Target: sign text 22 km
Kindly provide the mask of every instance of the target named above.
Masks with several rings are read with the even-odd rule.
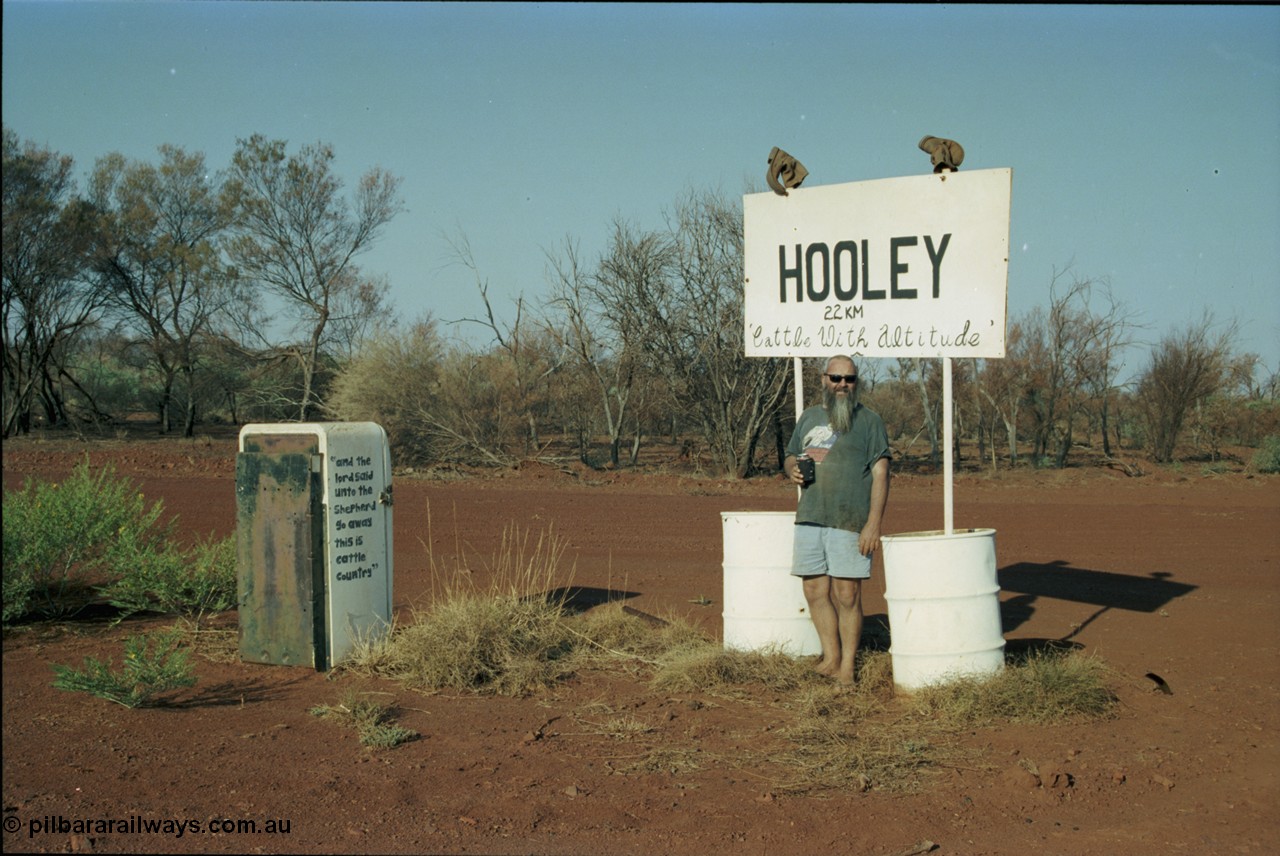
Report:
[[[968,357],[997,358],[1004,357],[1010,210],[1012,170],[1006,168],[878,180],[796,189],[785,197],[769,192],[744,196],[745,355],[772,357],[817,357],[840,353],[879,357]]]

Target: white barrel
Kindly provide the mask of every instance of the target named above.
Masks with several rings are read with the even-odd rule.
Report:
[[[796,656],[821,653],[821,645],[811,619],[800,578],[791,575],[795,512],[722,512],[724,551],[723,637],[725,648],[740,650],[774,650]]]
[[[908,533],[882,537],[886,592],[891,640],[890,650],[895,686],[908,691],[962,677],[983,677],[1003,669],[1004,653],[993,529],[966,529],[947,534],[940,531]]]

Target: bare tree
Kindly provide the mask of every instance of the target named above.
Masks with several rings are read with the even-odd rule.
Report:
[[[3,436],[29,431],[35,397],[43,401],[46,419],[52,424],[66,422],[67,414],[55,382],[60,351],[65,352],[77,334],[95,321],[100,307],[99,295],[85,275],[96,221],[87,204],[74,197],[73,160],[30,142],[22,143],[8,127],[3,129],[3,245],[1,264],[3,292],[0,308],[3,322]]]
[[[610,359],[608,332],[590,295],[589,281],[591,274],[583,268],[576,243],[567,238],[559,256],[547,255],[551,292],[547,307],[559,316],[546,320],[546,328],[572,356],[575,367],[586,374],[595,388],[609,439],[610,463],[615,467],[619,465],[622,427],[630,394],[630,383],[618,373],[618,361]],[[590,420],[578,419],[579,456],[583,463],[588,463],[586,431]]]
[[[977,358],[970,358],[964,361],[968,386],[967,405],[972,418],[977,451],[978,465],[987,459],[989,449],[993,472],[996,468],[995,443],[995,422],[990,411],[984,402],[981,389],[981,360]]]
[[[1054,460],[1059,466],[1063,465],[1070,448],[1077,389],[1072,371],[1076,364],[1074,354],[1077,330],[1070,302],[1055,295],[1051,285],[1051,302],[1048,312],[1038,306],[1027,315],[1025,335],[1031,379],[1027,403],[1033,420],[1033,463],[1039,467],[1055,449],[1062,454]]]
[[[929,360],[928,363],[918,357],[909,361],[914,375],[924,421],[924,426],[927,430],[930,443],[930,463],[935,467],[940,464],[940,447],[939,424],[941,417],[940,375],[936,367],[940,360]],[[930,369],[936,369],[931,373],[939,376],[938,388],[931,400],[930,389]]]
[[[1228,377],[1237,327],[1234,322],[1220,327],[1207,310],[1200,320],[1167,335],[1154,347],[1149,364],[1138,382],[1137,396],[1145,425],[1149,452],[1156,462],[1171,462],[1174,458],[1175,448],[1184,423],[1191,410],[1218,391]]]
[[[575,245],[567,240],[560,257],[549,259],[553,278],[551,307],[564,319],[558,335],[580,368],[589,375],[595,388],[608,435],[610,463],[616,467],[620,463],[622,438],[630,417],[634,424],[634,395],[646,389],[643,345],[644,329],[641,314],[630,311],[617,299],[628,283],[651,281],[665,275],[669,262],[669,247],[653,234],[634,239],[629,225],[615,220],[613,239],[595,271],[584,270]],[[641,432],[637,429],[630,462],[636,461]]]
[[[907,359],[890,360],[868,360],[859,365],[859,398],[882,417],[891,443],[895,443],[895,454],[905,456],[925,429],[918,392],[909,376],[914,361]],[[884,366],[887,376],[882,380],[871,376]]]
[[[1047,311],[1036,308],[1023,319],[1023,340],[1030,378],[1027,400],[1035,423],[1033,437],[1037,464],[1051,455],[1055,467],[1064,468],[1076,437],[1075,430],[1079,415],[1088,415],[1088,403],[1111,394],[1118,367],[1117,360],[1133,328],[1132,318],[1111,296],[1104,283],[1072,276],[1064,290],[1061,286],[1070,269],[1054,272],[1050,286],[1050,302]],[[1096,312],[1090,305],[1096,288],[1104,293],[1107,304],[1106,312]]]
[[[668,215],[666,233],[641,234],[630,229],[616,231],[600,273],[609,312],[630,313],[644,332],[642,346],[649,371],[664,380],[684,411],[697,421],[713,459],[726,474],[744,477],[752,471],[759,439],[768,428],[787,391],[788,362],[780,359],[747,359],[744,355],[742,304],[742,220],[740,207],[716,192],[689,192]]]
[[[1073,354],[1075,361],[1074,374],[1086,396],[1086,401],[1097,414],[1104,455],[1109,458],[1113,456],[1110,427],[1113,398],[1117,390],[1116,379],[1123,366],[1121,356],[1132,343],[1134,334],[1139,327],[1135,314],[1128,311],[1122,303],[1116,300],[1106,279],[1093,282],[1078,283],[1075,297],[1081,302],[1081,311],[1076,321],[1080,325],[1079,346]],[[1094,308],[1095,299],[1101,299],[1102,309]]]
[[[1256,378],[1261,362],[1258,354],[1244,353],[1230,358],[1219,389],[1194,407],[1189,415],[1189,428],[1192,441],[1197,449],[1208,453],[1214,462],[1224,457],[1229,443],[1257,447],[1264,436],[1275,432],[1278,415],[1273,408],[1261,406]]]
[[[991,405],[1004,426],[1007,438],[1010,467],[1016,467],[1018,463],[1018,436],[1019,415],[1031,381],[1030,364],[1026,354],[1026,344],[1023,321],[1015,321],[1009,327],[1006,337],[1006,356],[1002,359],[985,359],[980,376],[979,388],[982,395]]]
[[[332,170],[333,150],[326,144],[304,146],[296,155],[286,155],[286,143],[255,135],[238,143],[227,186],[233,206],[237,234],[229,245],[230,255],[244,277],[261,284],[295,312],[299,344],[289,350],[300,367],[302,386],[297,404],[299,418],[306,421],[316,402],[316,377],[332,321],[345,313],[376,312],[376,304],[366,299],[371,293],[355,266],[354,258],[377,240],[386,224],[403,208],[398,192],[402,180],[377,167],[362,175],[352,205],[341,195],[343,182]]]
[[[523,424],[524,456],[535,456],[541,447],[537,417],[547,401],[547,385],[567,357],[562,349],[546,331],[533,329],[525,315],[525,302],[522,296],[516,299],[514,321],[499,322],[489,296],[489,282],[481,275],[467,238],[463,235],[450,240],[455,260],[472,272],[485,310],[484,319],[466,318],[460,320],[481,325],[491,332],[496,351],[488,355],[492,379],[488,382],[495,393],[492,400],[498,418],[503,421],[514,419]]]
[[[390,284],[385,276],[367,277],[360,275],[353,284],[337,289],[331,308],[329,323],[325,338],[327,351],[340,366],[359,356],[365,343],[372,337],[379,335],[393,314],[388,299]],[[351,273],[357,276],[360,272],[352,269]]]

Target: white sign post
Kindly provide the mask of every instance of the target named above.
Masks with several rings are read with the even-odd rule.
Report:
[[[1005,353],[1006,302],[1012,169],[1005,168],[918,176],[793,189],[786,197],[770,192],[744,196],[744,288],[745,354],[749,357],[793,357],[796,361],[797,413],[802,409],[799,359],[845,353],[855,356],[943,358],[944,391],[945,529],[953,530],[951,357],[1002,358]]]

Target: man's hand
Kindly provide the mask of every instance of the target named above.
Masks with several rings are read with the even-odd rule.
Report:
[[[881,522],[888,500],[890,474],[888,458],[882,457],[872,465],[872,481],[869,517],[860,534],[859,541],[859,550],[862,555],[869,556],[880,546],[881,536]]]
[[[880,546],[881,536],[879,526],[868,523],[863,527],[859,537],[859,552],[864,556],[869,556]]]

